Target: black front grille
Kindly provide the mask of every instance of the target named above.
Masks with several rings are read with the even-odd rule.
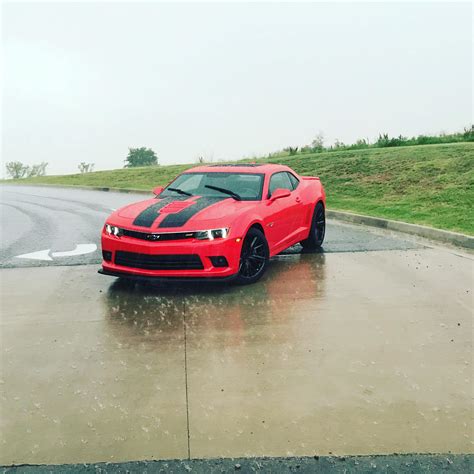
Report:
[[[123,266],[152,270],[199,270],[203,269],[203,265],[199,256],[191,254],[173,255],[153,255],[119,251],[115,252],[115,264]]]
[[[137,231],[123,229],[123,235],[126,236],[143,240],[154,241],[164,241],[177,240],[190,239],[194,237],[194,232],[165,233],[149,233]]]

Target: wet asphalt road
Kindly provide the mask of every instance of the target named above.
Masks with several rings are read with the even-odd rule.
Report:
[[[0,439],[0,464],[25,463],[58,463],[226,457],[343,455],[405,453],[473,453],[472,395],[472,359],[473,255],[448,248],[433,248],[429,242],[408,240],[405,236],[343,224],[329,223],[324,253],[300,254],[298,246],[273,259],[263,280],[251,286],[126,284],[97,274],[99,251],[82,256],[54,258],[50,261],[26,261],[15,256],[40,250],[69,251],[79,244],[98,244],[100,229],[110,210],[144,196],[50,188],[2,187],[1,333],[2,358],[0,384],[2,412]]]
[[[100,251],[100,234],[106,218],[112,211],[129,203],[145,199],[147,195],[79,190],[61,188],[2,186],[0,190],[0,208],[2,225],[0,231],[0,268],[63,265],[97,264],[101,262]],[[364,228],[329,222],[326,241],[324,248],[325,253],[385,250],[399,250],[415,248],[422,248],[419,244],[385,234],[378,234]],[[81,255],[63,256],[53,256],[54,253],[66,253],[74,251],[78,245],[96,245],[96,250]],[[48,250],[51,260],[43,260],[32,258],[17,258],[22,255],[38,252]],[[298,247],[284,253],[300,252]]]
[[[0,267],[60,265],[72,265],[92,263],[100,263],[100,233],[106,218],[113,210],[132,202],[145,199],[145,195],[137,195],[94,191],[85,191],[61,188],[2,186],[0,190],[0,208],[2,225],[0,232]],[[73,251],[80,244],[94,244],[98,247],[96,251],[78,256],[67,256],[54,258],[50,261],[16,258],[21,255],[44,250],[63,252]]]

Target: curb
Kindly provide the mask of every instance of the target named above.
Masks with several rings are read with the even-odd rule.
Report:
[[[470,249],[474,249],[474,237],[460,233],[452,232],[415,224],[362,215],[343,211],[337,211],[328,209],[326,213],[327,217],[342,221],[392,230],[422,237],[429,239]]]
[[[191,471],[197,474],[229,473],[282,472],[286,473],[295,472],[307,474],[346,473],[365,474],[369,472],[415,474],[421,472],[447,472],[462,473],[471,472],[474,459],[473,454],[449,454],[394,454],[384,455],[334,456],[318,455],[302,457],[278,457],[187,459],[180,459],[122,462],[103,462],[78,464],[40,465],[28,464],[8,466],[0,466],[2,472],[16,474],[58,473],[65,474],[88,473],[92,474],[103,473],[129,473],[133,474],[170,472],[186,474]]]
[[[474,249],[474,237],[465,234],[448,231],[425,226],[363,215],[348,212],[326,209],[326,217],[342,221],[401,232],[426,238],[432,240],[449,244],[469,249]],[[152,194],[151,190],[147,191],[142,189],[93,186],[41,184],[25,183],[25,186],[34,186],[66,188],[70,188],[108,192],[132,193],[148,195]]]

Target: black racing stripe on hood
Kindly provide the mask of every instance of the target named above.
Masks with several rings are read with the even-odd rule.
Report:
[[[161,222],[158,227],[180,227],[184,225],[189,219],[202,210],[216,203],[228,198],[227,196],[225,197],[202,197],[196,200],[194,204],[188,207],[177,213],[173,214],[168,214]]]
[[[133,222],[134,225],[144,227],[151,227],[156,219],[158,218],[159,212],[162,208],[171,203],[175,201],[182,201],[190,198],[187,196],[177,196],[175,197],[168,197],[160,199],[158,202],[151,205],[140,213]]]

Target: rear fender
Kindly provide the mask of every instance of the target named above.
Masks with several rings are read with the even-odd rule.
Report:
[[[301,177],[303,182],[305,197],[309,198],[314,205],[313,208],[318,201],[322,201],[325,206],[326,198],[324,188],[321,182],[319,177]]]
[[[307,208],[305,220],[308,230],[311,226],[313,214],[316,206],[318,202],[322,202],[325,208],[326,206],[326,198],[324,188],[321,182],[319,177],[307,177],[303,176],[305,177],[301,177],[302,181],[301,185],[302,185],[301,193],[303,202],[307,203]]]

